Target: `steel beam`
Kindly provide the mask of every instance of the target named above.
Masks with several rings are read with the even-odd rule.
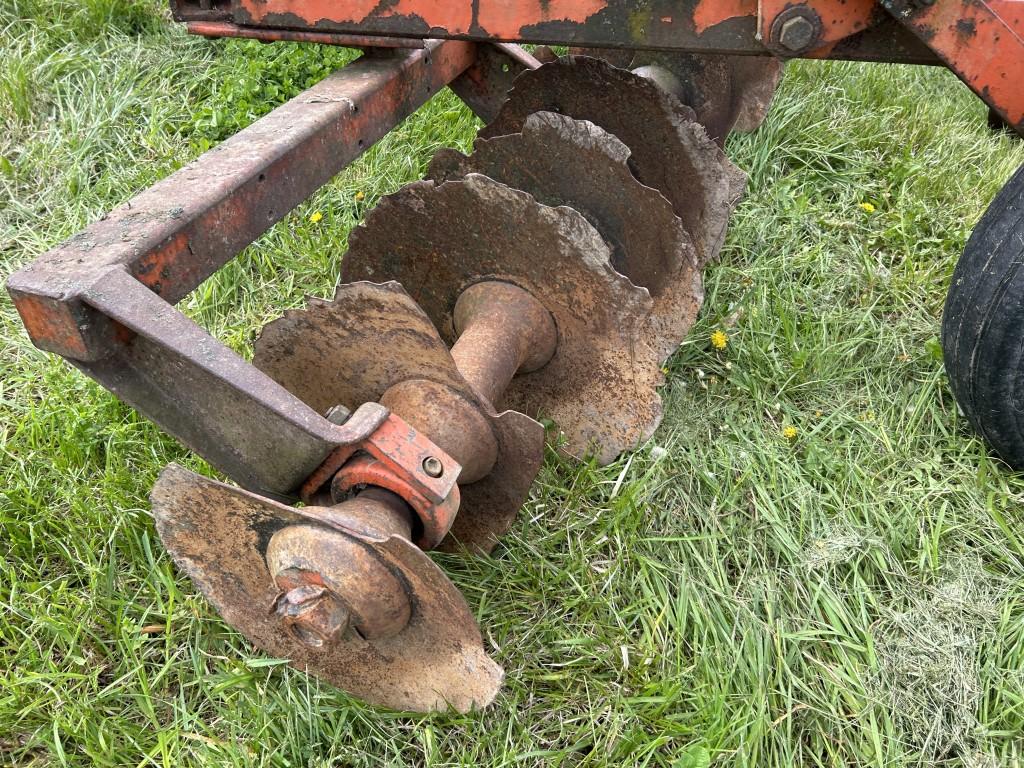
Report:
[[[362,58],[328,77],[14,274],[6,285],[35,345],[64,356],[250,490],[277,497],[290,496],[335,448],[366,439],[387,414],[379,405],[364,406],[343,426],[335,426],[221,344],[172,306],[437,92],[475,63],[474,44],[432,41],[423,48]]]

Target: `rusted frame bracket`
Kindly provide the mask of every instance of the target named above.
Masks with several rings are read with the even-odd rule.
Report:
[[[288,498],[339,447],[368,445],[392,417],[378,404],[365,404],[342,426],[335,426],[218,341],[172,306],[437,92],[474,64],[477,47],[470,43],[430,41],[422,48],[364,57],[333,74],[11,276],[7,287],[35,345],[63,356],[247,488],[271,497]],[[448,499],[458,473],[455,465],[438,480],[415,468],[406,477],[426,498]],[[408,429],[413,452],[424,439]]]
[[[883,7],[938,55],[944,63],[1015,130],[1024,136],[1024,0],[880,0]]]

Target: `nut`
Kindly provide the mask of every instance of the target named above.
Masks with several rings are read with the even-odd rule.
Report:
[[[283,623],[299,641],[312,648],[319,648],[334,643],[342,637],[349,626],[350,614],[337,598],[323,586],[312,584],[303,584],[279,595],[275,602],[274,610]]]
[[[351,411],[345,406],[340,404],[331,407],[324,414],[325,418],[333,424],[340,426],[344,424],[351,416]]]
[[[779,34],[779,44],[788,50],[794,52],[799,52],[808,49],[814,42],[817,36],[814,24],[804,16],[800,15],[789,19],[782,24]]]

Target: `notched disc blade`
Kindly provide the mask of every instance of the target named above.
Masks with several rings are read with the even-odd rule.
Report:
[[[339,285],[333,301],[310,299],[306,310],[293,310],[265,326],[255,345],[254,365],[312,407],[322,412],[339,403],[352,409],[365,402],[376,402],[394,384],[413,379],[427,379],[447,386],[478,407],[492,425],[498,444],[498,458],[491,473],[475,483],[460,486],[461,500],[459,513],[442,549],[464,548],[489,553],[514,519],[526,497],[543,459],[544,429],[539,423],[520,414],[498,416],[486,403],[481,402],[458,371],[448,349],[429,318],[396,281],[382,284],[358,282]],[[428,427],[413,413],[400,415],[414,427],[424,430]]]
[[[766,118],[783,74],[784,61],[773,57],[759,57],[737,56],[732,58],[733,82],[733,90],[738,105],[733,130],[743,133],[748,133],[757,130]]]
[[[375,402],[390,386],[411,379],[425,377],[460,390],[466,386],[457,371],[447,348],[429,319],[397,282],[380,285],[365,282],[339,286],[333,301],[310,298],[306,310],[291,310],[265,326],[255,344],[253,364],[310,406],[322,413],[334,405],[342,404],[352,409],[365,402]]]
[[[782,75],[783,61],[772,56],[745,56],[707,53],[689,54],[616,49],[570,48],[570,54],[602,59],[619,68],[631,70],[653,64],[667,66],[682,86],[682,92],[676,94],[684,104],[694,110],[696,120],[706,127],[710,136],[722,143],[730,131],[751,132],[757,129],[766,117]]]
[[[599,232],[612,249],[612,265],[636,285],[647,288],[654,302],[647,335],[656,345],[660,359],[665,359],[678,347],[695,320],[703,299],[702,280],[692,239],[666,198],[658,191],[639,183],[629,168],[630,149],[615,137],[593,123],[550,112],[537,112],[526,118],[522,132],[476,141],[473,153],[467,157],[453,150],[441,150],[432,161],[427,177],[439,182],[458,179],[470,173],[479,173],[526,192],[546,206],[566,205],[580,212]]]
[[[664,193],[692,236],[702,264],[718,255],[729,217],[745,186],[745,175],[733,166],[694,118],[693,111],[651,81],[599,59],[569,56],[520,75],[496,119],[479,134],[485,138],[521,132],[529,114],[542,111],[555,112],[596,124],[622,141],[631,151],[630,166],[638,180]]]
[[[480,175],[470,173],[463,181],[415,183],[384,199],[350,237],[350,250],[342,265],[343,280],[400,280],[450,344],[454,342],[452,311],[461,292],[470,285],[487,279],[511,282],[530,292],[547,307],[556,320],[560,339],[554,358],[539,371],[515,377],[506,391],[502,405],[530,415],[551,416],[567,434],[567,449],[578,456],[592,447],[605,464],[650,435],[660,421],[661,407],[656,388],[662,380],[656,352],[643,335],[653,306],[649,294],[615,271],[610,262],[611,252],[599,234],[575,209],[541,205],[530,195]]]
[[[755,130],[761,124],[772,102],[782,71],[782,62],[776,58],[703,53],[695,54],[648,51],[637,51],[629,65],[630,70],[651,65],[663,66],[674,74],[684,88],[680,99],[694,110],[697,121],[706,127],[710,136],[722,145],[731,130],[745,132]]]
[[[479,629],[463,597],[427,555],[405,539],[393,536],[383,541],[366,540],[393,571],[400,572],[415,598],[412,618],[404,630],[391,638],[368,641],[355,637],[324,649],[313,649],[301,643],[279,624],[272,609],[278,593],[263,557],[269,539],[279,528],[298,523],[321,522],[315,506],[298,510],[171,465],[164,470],[150,495],[158,532],[178,566],[188,574],[225,620],[265,652],[288,660],[297,669],[310,671],[337,687],[371,703],[400,710],[429,711],[453,708],[462,712],[491,703],[500,688],[504,671],[485,654]]]

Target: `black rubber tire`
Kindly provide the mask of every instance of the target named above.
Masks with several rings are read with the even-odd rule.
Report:
[[[976,431],[983,436],[1001,458],[1016,469],[1024,469],[1024,170],[1022,166],[998,194],[975,229],[954,272],[946,302],[942,325],[942,342],[946,369],[952,389],[962,410]]]

